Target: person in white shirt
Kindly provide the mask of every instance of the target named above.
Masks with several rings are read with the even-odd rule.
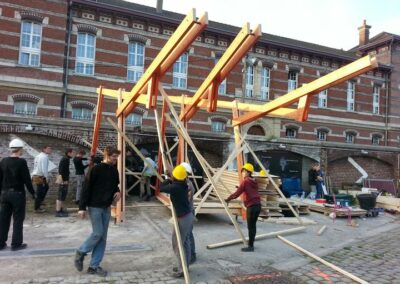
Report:
[[[148,154],[146,158],[147,162],[153,167],[149,167],[145,162],[144,167],[142,173],[142,177],[140,185],[140,197],[144,200],[149,201],[151,197],[151,189],[150,184],[151,186],[151,180],[153,176],[156,176],[155,170],[157,170],[157,165],[150,157]],[[146,188],[146,196],[145,193],[145,186]]]
[[[48,171],[49,163],[49,158],[48,156],[52,151],[51,147],[46,145],[42,148],[42,152],[35,157],[34,162],[34,169],[32,173],[32,181],[35,186],[36,184],[36,196],[34,204],[34,209],[36,213],[42,213],[46,211],[41,206],[45,198],[49,188],[48,183],[48,179],[49,175]]]

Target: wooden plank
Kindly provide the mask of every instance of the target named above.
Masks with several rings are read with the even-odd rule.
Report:
[[[317,233],[318,236],[321,236],[326,229],[327,227],[325,224],[324,227],[323,225]]]
[[[339,84],[359,75],[378,67],[378,62],[376,58],[368,55],[351,63],[305,85],[292,91],[291,92],[263,105],[263,112],[251,112],[233,120],[232,125],[233,126],[246,124],[266,115],[272,111],[280,108],[289,106],[297,101],[302,97],[306,95],[313,95],[331,87]]]
[[[302,226],[302,227],[293,228],[279,231],[275,232],[272,232],[264,234],[257,235],[254,240],[259,240],[278,236],[279,235],[286,235],[288,234],[300,232],[305,230],[307,228]],[[240,243],[241,242],[240,238],[235,240],[227,241],[219,243],[207,245],[207,248],[210,249],[220,248],[221,247],[228,246]]]
[[[316,260],[336,271],[337,271],[347,277],[357,282],[357,283],[366,284],[370,284],[366,281],[365,281],[358,277],[344,270],[339,267],[328,262],[306,250],[284,238],[282,236],[278,235],[277,237],[282,241],[292,247],[299,251]]]

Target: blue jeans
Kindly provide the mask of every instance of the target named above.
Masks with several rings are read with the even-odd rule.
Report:
[[[321,182],[317,182],[316,187],[316,199],[323,198],[323,193],[322,184]]]
[[[87,254],[88,252],[92,252],[92,256],[90,264],[90,268],[97,268],[100,264],[103,258],[106,246],[107,234],[109,225],[110,215],[110,208],[101,208],[89,207],[88,210],[92,226],[93,231],[86,241],[82,244],[78,250],[82,253]]]

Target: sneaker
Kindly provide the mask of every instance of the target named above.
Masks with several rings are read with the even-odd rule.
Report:
[[[172,275],[174,278],[180,278],[184,277],[184,273],[182,272],[176,271],[178,272],[173,272]]]
[[[27,244],[25,243],[23,243],[17,246],[12,246],[11,249],[12,251],[16,251],[25,249],[27,248]]]
[[[65,215],[64,214],[62,211],[57,211],[55,215],[55,217],[69,217]]]
[[[254,247],[245,247],[240,250],[243,252],[253,252],[254,251]]]
[[[43,208],[39,208],[35,210],[35,213],[43,213],[47,211]]]
[[[79,251],[76,251],[74,263],[75,267],[79,272],[83,270],[83,264],[84,258],[86,254]]]
[[[7,244],[5,243],[2,245],[0,245],[0,250],[3,250],[7,248]]]
[[[66,211],[61,211],[61,213],[63,216],[64,217],[69,217],[69,213]]]
[[[104,277],[108,276],[107,275],[107,271],[102,269],[100,266],[96,268],[89,267],[87,271],[88,274],[96,275]]]

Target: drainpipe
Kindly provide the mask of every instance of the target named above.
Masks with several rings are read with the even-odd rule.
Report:
[[[64,91],[62,96],[61,107],[61,111],[60,116],[63,118],[67,117],[66,116],[67,103],[68,83],[69,62],[70,44],[71,39],[72,23],[72,0],[70,0],[69,2],[68,0],[67,21],[67,27],[68,27],[66,36],[65,40],[66,44],[66,47],[64,53],[65,58],[64,62],[63,71],[63,85]]]
[[[389,77],[391,72],[390,70],[385,76],[385,87],[386,85],[385,95],[386,99],[385,100],[385,146],[388,146],[388,118],[389,110],[388,112],[389,98],[390,81]]]

